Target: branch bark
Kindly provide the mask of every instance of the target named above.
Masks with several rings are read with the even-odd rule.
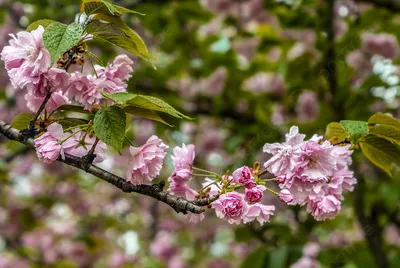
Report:
[[[126,193],[135,192],[140,194],[149,196],[167,204],[173,208],[176,212],[185,214],[189,212],[199,214],[204,212],[203,206],[207,206],[216,199],[210,198],[205,198],[192,201],[189,201],[183,198],[171,195],[167,192],[163,192],[163,188],[165,184],[163,181],[159,184],[147,185],[134,185],[128,182],[124,179],[118,176],[89,163],[83,159],[69,154],[65,154],[65,159],[58,158],[58,161],[82,170],[99,178],[117,187]],[[3,121],[0,121],[0,133],[9,139],[18,141],[33,149],[34,149],[34,139],[24,134],[20,131],[14,128]]]

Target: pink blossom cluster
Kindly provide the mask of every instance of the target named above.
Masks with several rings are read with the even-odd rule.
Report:
[[[69,99],[73,99],[83,105],[86,110],[91,110],[93,105],[106,103],[106,98],[102,95],[100,91],[111,94],[121,92],[126,92],[127,85],[126,82],[131,76],[130,74],[133,70],[132,66],[133,62],[127,55],[119,55],[114,60],[114,61],[105,67],[95,65],[95,70],[97,75],[88,74],[84,74],[80,72],[75,72],[71,74],[68,87],[66,89],[66,94]]]
[[[17,90],[21,90],[26,87],[27,92],[25,96],[27,103],[27,107],[34,112],[38,110],[48,91],[51,91],[51,96],[45,107],[46,111],[50,113],[57,109],[61,105],[67,104],[74,100],[82,104],[86,110],[91,110],[94,104],[104,104],[107,99],[101,95],[100,91],[108,93],[125,92],[127,87],[126,81],[131,77],[133,61],[127,55],[120,55],[115,58],[113,62],[104,67],[97,65],[93,66],[97,75],[87,74],[79,72],[68,73],[67,71],[51,65],[51,55],[45,47],[42,39],[44,28],[40,25],[37,29],[30,32],[24,31],[19,32],[16,36],[11,34],[12,39],[9,42],[10,45],[4,47],[1,53],[1,58],[4,62],[13,87]]]
[[[28,108],[33,111],[36,111],[42,102],[46,95],[47,91],[52,91],[52,96],[45,107],[48,112],[52,112],[61,105],[69,103],[69,101],[61,90],[68,85],[69,75],[65,70],[55,68],[51,68],[51,58],[49,53],[43,43],[42,37],[44,29],[41,25],[37,29],[30,32],[22,31],[16,35],[10,34],[12,38],[9,42],[10,45],[4,47],[1,53],[1,59],[3,60],[12,85],[15,89],[20,90],[26,87],[27,91],[25,96]]]
[[[275,175],[281,189],[281,199],[290,193],[291,197],[286,200],[294,199],[288,203],[292,205],[298,204],[303,205],[307,205],[307,211],[317,220],[332,219],[338,214],[341,208],[341,202],[343,199],[343,192],[346,190],[352,191],[356,180],[353,176],[353,172],[349,169],[349,165],[352,163],[350,145],[342,146],[339,145],[335,146],[328,141],[322,141],[322,137],[314,135],[310,140],[304,140],[305,135],[299,133],[298,127],[293,126],[288,134],[284,143],[265,144],[263,150],[273,156],[263,165],[271,173]]]
[[[85,132],[78,132],[78,128],[71,132],[65,132],[60,124],[56,123],[53,123],[47,127],[47,132],[34,140],[36,152],[40,160],[45,163],[51,163],[56,161],[60,156],[63,160],[65,157],[65,153],[80,157],[87,155],[95,142],[95,137],[91,137]],[[94,163],[102,162],[105,158],[106,144],[99,140],[95,148],[94,153],[96,156]],[[77,133],[75,135],[71,136],[73,133]]]
[[[232,173],[232,176],[227,176],[223,177],[223,182],[216,182],[210,186],[210,190],[209,194],[212,196],[219,195],[222,191],[224,193],[220,195],[217,200],[212,203],[212,209],[214,207],[217,217],[226,219],[229,223],[234,224],[247,223],[256,220],[262,225],[266,222],[268,222],[271,215],[273,215],[275,208],[274,206],[265,205],[261,203],[266,186],[258,185],[255,180],[252,170],[248,166],[244,166],[237,169]],[[245,194],[237,192],[236,189],[245,187]],[[233,186],[236,190],[224,192],[225,189],[229,189],[229,186]],[[206,187],[209,183],[213,181],[209,179],[202,184]]]

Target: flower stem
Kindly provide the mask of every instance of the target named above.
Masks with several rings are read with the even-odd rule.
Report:
[[[215,176],[211,176],[206,174],[192,174],[193,176],[202,177],[213,177]]]
[[[217,174],[217,173],[202,169],[194,167],[191,168],[194,170],[195,170],[203,172],[214,175],[215,176],[219,176],[219,174]]]
[[[48,90],[44,99],[41,105],[36,113],[34,117],[30,122],[29,127],[30,129],[34,129],[35,127],[35,123],[44,109],[47,103],[51,96],[51,92],[49,87]]]
[[[77,130],[79,131],[74,132],[70,135],[65,138],[58,143],[61,144],[62,144],[70,138],[80,132],[84,130],[82,129]]]
[[[266,190],[267,190],[272,193],[278,196],[279,196],[279,193],[267,187],[266,186]]]

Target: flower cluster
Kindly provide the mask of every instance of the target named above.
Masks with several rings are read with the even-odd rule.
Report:
[[[87,155],[95,142],[95,137],[94,137],[79,129],[74,129],[72,133],[64,131],[61,125],[57,123],[53,123],[47,127],[47,132],[35,139],[35,146],[36,152],[40,160],[45,163],[51,163],[57,160],[60,156],[64,160],[65,153],[80,157]],[[99,140],[93,152],[96,156],[93,162],[96,163],[102,162],[105,158],[106,144]]]
[[[340,210],[344,190],[352,190],[356,180],[353,176],[353,172],[349,170],[349,165],[352,163],[350,145],[340,146],[334,146],[328,141],[322,141],[323,138],[315,135],[309,140],[304,141],[305,135],[300,134],[297,127],[293,126],[288,134],[286,134],[286,141],[282,143],[264,144],[264,152],[272,154],[272,157],[263,165],[271,173],[275,175],[281,189],[281,199],[285,200],[292,205],[298,204],[303,205],[307,204],[307,211],[312,214],[315,219],[320,220],[331,219],[335,217]]]
[[[25,97],[29,109],[35,112],[44,99],[49,90],[54,94],[45,107],[48,112],[52,112],[61,105],[69,103],[69,99],[64,96],[62,89],[68,85],[69,79],[69,74],[64,70],[55,68],[51,68],[51,58],[49,53],[43,43],[42,37],[44,29],[41,25],[37,29],[30,32],[22,31],[16,35],[11,34],[12,39],[9,42],[10,45],[4,47],[1,53],[1,59],[3,60],[12,85],[15,89],[20,90],[26,87],[27,91]]]
[[[232,174],[232,176],[224,176],[223,181],[213,186],[218,188],[218,190],[210,188],[210,190],[216,192],[225,192],[219,196],[217,200],[212,203],[212,207],[215,209],[216,215],[220,218],[227,219],[229,223],[234,224],[246,223],[257,220],[261,225],[269,221],[270,216],[273,215],[275,208],[274,206],[265,205],[261,203],[266,187],[257,183],[253,175],[253,170],[246,166],[236,169]],[[245,188],[245,195],[236,191],[236,189]],[[206,185],[209,182],[205,182]]]
[[[113,62],[104,67],[95,64],[94,68],[96,75],[79,72],[68,73],[67,70],[51,66],[51,59],[50,54],[45,47],[42,39],[44,28],[40,25],[37,29],[30,32],[22,31],[16,35],[11,34],[12,39],[9,42],[10,45],[4,47],[1,53],[1,58],[4,62],[13,87],[17,90],[21,90],[26,87],[27,92],[25,98],[29,109],[36,112],[45,98],[47,93],[51,91],[51,96],[44,109],[50,113],[62,105],[67,104],[74,100],[83,105],[85,109],[91,110],[93,105],[106,103],[106,99],[99,91],[110,93],[125,92],[127,87],[126,81],[131,77],[133,61],[127,55],[120,55],[115,58]]]

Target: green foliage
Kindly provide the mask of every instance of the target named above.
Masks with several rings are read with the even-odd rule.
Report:
[[[163,123],[169,126],[172,126],[165,121],[155,112],[160,112],[168,114],[176,118],[181,119],[193,119],[180,112],[164,101],[158,98],[151,96],[132,94],[134,93],[126,93],[124,92],[112,94],[101,92],[104,96],[122,104],[123,110],[126,112],[134,115]]]
[[[58,121],[58,123],[60,123],[64,129],[69,128],[80,125],[85,124],[86,124],[90,121],[84,119],[76,118],[65,117]]]
[[[399,147],[385,139],[380,138],[374,135],[369,134],[360,140],[360,146],[362,151],[367,158],[374,164],[379,167],[383,170],[390,176],[392,176],[392,172],[391,167],[392,163],[397,164],[395,165],[400,165],[400,152]]]
[[[120,107],[116,106],[111,106],[109,107],[105,107],[97,112],[94,118],[94,131],[96,136],[107,144],[113,147],[121,154],[121,151],[125,135],[126,123],[126,115],[124,111]]]
[[[367,135],[369,131],[368,128],[367,122],[361,121],[347,120],[343,120],[339,122],[343,127],[345,131],[349,134],[352,142],[352,144],[357,144],[360,138]]]
[[[98,109],[93,109],[92,112],[84,109],[82,106],[74,105],[63,105],[59,107],[58,106],[57,111],[61,111],[74,112],[85,114],[91,114],[93,112],[94,114],[97,110]]]
[[[327,129],[326,127],[325,137],[328,141],[329,139],[332,144],[336,144],[341,142],[346,139],[349,135],[349,134],[340,123],[335,122],[331,122],[333,123],[328,124]]]
[[[150,63],[151,57],[143,40],[135,31],[128,27],[122,19],[118,17],[113,16],[109,16],[105,14],[97,14],[89,24],[88,24],[86,29],[87,33],[93,34],[94,38],[109,42],[114,45],[122,48],[136,55]]]
[[[114,5],[106,1],[100,0],[83,0],[81,6],[81,12],[85,12],[88,16],[94,14],[104,14],[112,16],[120,16],[124,13],[130,13],[144,15],[144,14],[116,5]]]
[[[34,114],[28,113],[23,112],[14,117],[13,122],[12,120],[11,126],[12,126],[17,129],[20,130],[24,129],[29,126],[30,121],[34,118]]]
[[[30,32],[31,31],[36,30],[40,25],[44,27],[46,30],[47,26],[48,26],[56,21],[49,19],[41,19],[43,20],[39,20],[32,23],[27,27],[26,31]]]
[[[51,56],[52,64],[65,52],[71,48],[78,44],[82,35],[84,30],[82,26],[76,23],[72,23],[68,25],[57,22],[55,22],[48,25],[43,35],[43,41],[46,48],[49,52]]]
[[[400,121],[391,116],[384,114],[383,114],[377,113],[379,114],[375,114],[368,119],[368,124],[376,124],[392,126],[397,128],[400,129]]]

